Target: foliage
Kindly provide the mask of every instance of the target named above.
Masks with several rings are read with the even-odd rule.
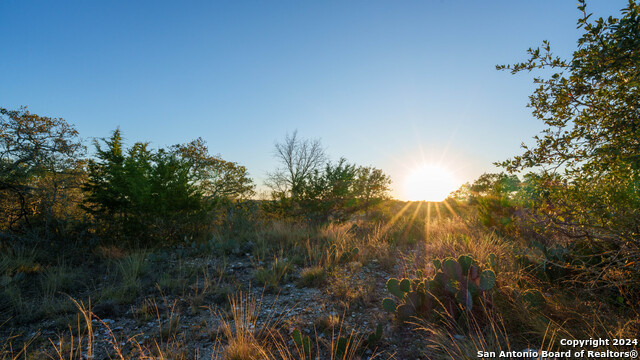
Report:
[[[304,217],[323,222],[331,219],[344,220],[354,213],[363,210],[367,216],[370,209],[388,197],[390,178],[379,169],[372,167],[363,167],[348,163],[345,158],[341,158],[335,163],[329,161],[322,165],[326,158],[324,151],[319,140],[300,139],[295,131],[292,136],[286,135],[284,142],[275,144],[275,156],[281,164],[280,168],[269,174],[265,183],[271,190],[272,201],[262,206],[267,213],[280,217],[285,216]]]
[[[490,174],[486,173],[477,178],[468,189],[468,199],[469,203],[476,206],[478,210],[479,220],[484,225],[499,230],[503,233],[512,235],[514,232],[514,225],[516,209],[516,205],[514,199],[520,186],[520,181],[516,175],[508,175],[503,173],[497,174]]]
[[[359,201],[359,205],[364,208],[367,217],[371,208],[380,204],[384,200],[389,198],[388,193],[390,189],[391,180],[389,176],[385,174],[382,170],[371,166],[365,167],[361,166],[356,169],[356,177],[355,192]]]
[[[593,288],[608,289],[601,294],[637,309],[639,304],[638,300],[640,252],[640,173],[640,116],[637,103],[640,96],[640,80],[637,64],[640,57],[640,4],[631,0],[620,18],[589,20],[584,0],[578,5],[583,14],[577,26],[585,30],[570,61],[553,56],[548,42],[543,43],[542,49],[529,50],[529,61],[509,66],[499,66],[498,69],[510,69],[512,73],[542,69],[552,69],[550,77],[534,79],[539,86],[529,100],[534,114],[549,127],[540,135],[535,137],[536,146],[532,148],[525,147],[524,153],[500,164],[511,172],[539,166],[543,171],[538,174],[527,174],[518,200],[527,206],[531,222],[548,235],[551,231],[570,242],[571,255],[554,262],[552,277],[570,273],[574,280],[586,282]],[[544,253],[543,265],[549,257]]]
[[[303,187],[302,206],[305,212],[316,214],[320,214],[324,221],[331,217],[343,218],[355,209],[356,199],[354,195],[354,185],[356,178],[356,166],[346,162],[346,159],[342,158],[335,164],[327,163],[323,172],[315,170]]]
[[[295,329],[292,333],[292,337],[296,345],[301,347],[304,354],[311,354],[312,349],[312,345],[310,337],[301,335],[301,332],[297,329]]]
[[[368,215],[369,209],[388,197],[389,186],[391,182],[390,178],[379,169],[372,167],[365,167],[349,164],[345,158],[341,158],[337,163],[327,163],[322,173],[316,169],[304,187],[303,206],[306,212],[322,214],[323,220],[330,218],[343,220],[353,213],[364,209],[366,215]]]
[[[0,229],[10,228],[23,220],[28,226],[30,217],[41,214],[49,224],[54,214],[54,205],[65,200],[66,196],[71,194],[82,171],[82,162],[79,158],[82,154],[84,148],[79,140],[77,131],[63,119],[40,116],[29,112],[23,107],[17,110],[0,109],[0,220]],[[63,216],[69,209],[59,209]]]
[[[136,242],[157,241],[174,241],[176,236],[186,233],[192,221],[202,217],[206,209],[202,200],[202,194],[195,185],[189,162],[174,152],[169,152],[162,149],[154,152],[148,149],[148,144],[138,142],[125,152],[123,147],[121,133],[117,128],[109,139],[101,139],[107,147],[103,149],[99,141],[95,141],[96,159],[89,161],[89,179],[83,188],[87,195],[84,207],[96,217],[102,227],[110,236]]]
[[[303,187],[303,192],[299,203],[301,211],[308,217],[323,221],[332,220],[345,220],[355,213],[364,210],[367,216],[370,208],[387,198],[389,189],[390,179],[379,169],[371,167],[363,167],[348,163],[346,159],[342,158],[336,163],[328,162],[323,171],[315,170]]]
[[[382,339],[383,332],[383,328],[382,323],[378,323],[376,327],[376,330],[367,337],[367,341],[369,345],[372,345],[378,342]]]
[[[500,164],[511,172],[538,167],[543,170],[539,176],[529,178],[535,185],[534,197],[529,203],[538,215],[546,217],[550,224],[566,236],[579,240],[587,239],[595,251],[605,254],[605,263],[629,276],[634,276],[629,267],[640,260],[640,154],[640,114],[638,103],[640,96],[640,75],[637,64],[640,60],[640,5],[635,1],[629,1],[620,18],[589,20],[591,15],[586,12],[586,0],[579,0],[579,9],[583,14],[577,25],[584,31],[578,42],[578,47],[569,61],[554,56],[547,41],[543,42],[542,49],[529,49],[530,60],[518,64],[498,67],[515,73],[543,69],[552,73],[548,78],[538,77],[534,80],[539,86],[530,97],[529,106],[533,108],[533,114],[548,126],[536,140],[535,148],[524,146],[524,153]]]
[[[503,173],[497,174],[489,174],[485,173],[475,180],[470,189],[472,196],[476,197],[481,196],[488,196],[511,197],[519,188],[519,178],[515,175],[508,175]]]
[[[189,143],[182,145],[174,145],[171,150],[189,163],[189,168],[190,174],[204,196],[215,200],[226,199],[247,199],[254,195],[254,190],[255,186],[249,177],[246,168],[236,163],[226,161],[217,156],[213,156],[209,155],[207,146],[201,137]]]
[[[387,281],[387,290],[398,299],[399,305],[392,298],[385,298],[382,303],[383,309],[396,315],[403,322],[413,316],[431,318],[440,304],[448,315],[455,318],[461,309],[472,311],[474,303],[478,303],[483,293],[492,289],[495,283],[495,272],[490,269],[482,269],[481,265],[470,255],[461,255],[457,260],[448,257],[442,261],[438,260],[433,260],[436,271],[431,279],[423,277],[420,271],[414,279],[398,279],[392,278]]]
[[[367,215],[370,209],[388,197],[390,178],[379,169],[372,167],[363,167],[348,163],[345,158],[341,158],[335,163],[329,161],[322,167],[326,157],[319,140],[301,140],[295,131],[292,136],[286,135],[284,142],[275,144],[275,156],[281,164],[280,168],[269,174],[266,184],[271,190],[272,198],[277,200],[276,204],[267,204],[265,208],[269,213],[287,216],[301,216],[325,222],[330,219],[344,220],[357,211],[364,210]]]

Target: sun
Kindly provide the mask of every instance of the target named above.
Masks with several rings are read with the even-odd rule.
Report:
[[[405,195],[409,201],[443,201],[452,191],[456,190],[459,186],[458,182],[452,174],[444,167],[434,164],[422,164],[411,171],[405,179]]]

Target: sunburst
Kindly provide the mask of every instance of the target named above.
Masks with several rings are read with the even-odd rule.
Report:
[[[422,164],[411,171],[405,179],[404,188],[407,200],[416,201],[443,201],[452,191],[456,190],[459,186],[457,179],[445,167],[435,164]]]

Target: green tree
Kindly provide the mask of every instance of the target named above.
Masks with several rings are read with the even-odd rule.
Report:
[[[326,157],[319,140],[302,140],[295,131],[292,136],[286,135],[284,142],[275,144],[275,155],[281,166],[269,175],[265,183],[271,190],[271,196],[275,201],[265,205],[267,212],[284,216],[301,216],[322,221],[330,219],[344,220],[354,213],[364,209],[368,216],[369,209],[388,197],[390,178],[379,169],[372,167],[364,167],[348,163],[344,157],[335,162],[325,162]]]
[[[508,175],[504,173],[497,174],[491,173],[485,173],[475,180],[470,189],[471,197],[487,196],[508,197],[506,198],[512,197],[518,190],[520,181],[517,175]]]
[[[355,191],[360,207],[364,208],[365,214],[368,217],[370,209],[384,200],[389,198],[389,194],[391,182],[391,178],[380,169],[370,166],[365,167],[361,166],[356,169],[355,187]]]
[[[520,188],[520,181],[517,175],[510,175],[503,173],[485,173],[475,180],[468,190],[469,194],[469,203],[477,207],[480,222],[484,225],[498,230],[506,234],[513,235],[515,229],[513,225],[515,220],[516,206],[515,198]]]
[[[124,170],[125,156],[122,146],[122,137],[119,129],[116,129],[109,139],[100,139],[106,145],[106,149],[103,148],[98,140],[93,141],[96,151],[95,159],[89,160],[88,165],[89,179],[82,188],[87,194],[85,201],[85,208],[99,219],[112,219],[112,224],[121,224],[120,219],[124,218],[129,206],[127,196],[129,192],[129,181]],[[116,234],[121,232],[116,230]]]
[[[345,158],[341,158],[337,163],[327,163],[322,171],[316,170],[303,187],[303,193],[301,201],[302,211],[307,213],[320,220],[325,221],[329,219],[344,220],[353,214],[363,210],[367,217],[370,209],[388,197],[389,186],[391,182],[390,178],[379,169],[372,167],[365,167],[349,164]]]
[[[585,0],[580,0],[578,9],[583,13],[577,26],[585,31],[578,41],[578,47],[569,61],[552,55],[550,44],[545,40],[541,48],[529,49],[530,60],[513,65],[503,65],[496,67],[514,73],[544,69],[546,76],[533,79],[539,86],[530,97],[530,105],[534,115],[549,127],[535,138],[535,147],[524,146],[524,153],[499,164],[511,171],[519,171],[531,168],[541,168],[539,178],[531,178],[542,191],[536,191],[535,208],[555,225],[558,230],[573,239],[591,239],[590,246],[594,252],[605,254],[609,267],[627,273],[629,269],[624,267],[640,261],[640,135],[640,7],[636,1],[629,1],[620,18],[590,20],[591,14],[587,13]]]
[[[192,235],[197,229],[198,220],[203,218],[206,209],[202,200],[202,195],[194,181],[191,170],[191,164],[177,153],[161,149],[155,152],[148,149],[148,143],[135,143],[125,154],[120,130],[116,129],[110,138],[94,142],[96,149],[95,159],[90,160],[88,180],[84,187],[86,193],[85,208],[97,218],[103,234],[113,237],[115,241],[142,242],[173,242],[180,236]]]
[[[17,110],[0,109],[0,204],[0,228],[11,227],[22,220],[29,226],[29,218],[35,215],[42,215],[49,224],[53,215],[54,204],[58,203],[63,193],[77,185],[77,179],[82,170],[82,157],[84,148],[74,127],[61,118],[43,117],[29,112],[23,107]]]
[[[209,155],[208,149],[203,139],[199,138],[189,143],[181,145],[174,145],[171,150],[177,153],[190,164],[190,171],[203,195],[213,200],[226,199],[247,199],[255,194],[255,185],[249,175],[245,167],[233,162],[229,162],[222,159],[218,156],[213,156]]]
[[[321,220],[325,221],[330,218],[343,219],[356,210],[355,181],[357,174],[355,165],[347,163],[346,158],[341,158],[337,163],[333,164],[329,162],[322,171],[315,170],[303,187],[302,206],[304,212],[311,213]]]

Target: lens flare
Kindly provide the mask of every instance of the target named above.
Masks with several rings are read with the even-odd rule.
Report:
[[[409,173],[405,180],[405,197],[411,201],[443,201],[452,191],[456,190],[459,186],[457,179],[446,169],[438,165],[432,164],[423,164]]]

